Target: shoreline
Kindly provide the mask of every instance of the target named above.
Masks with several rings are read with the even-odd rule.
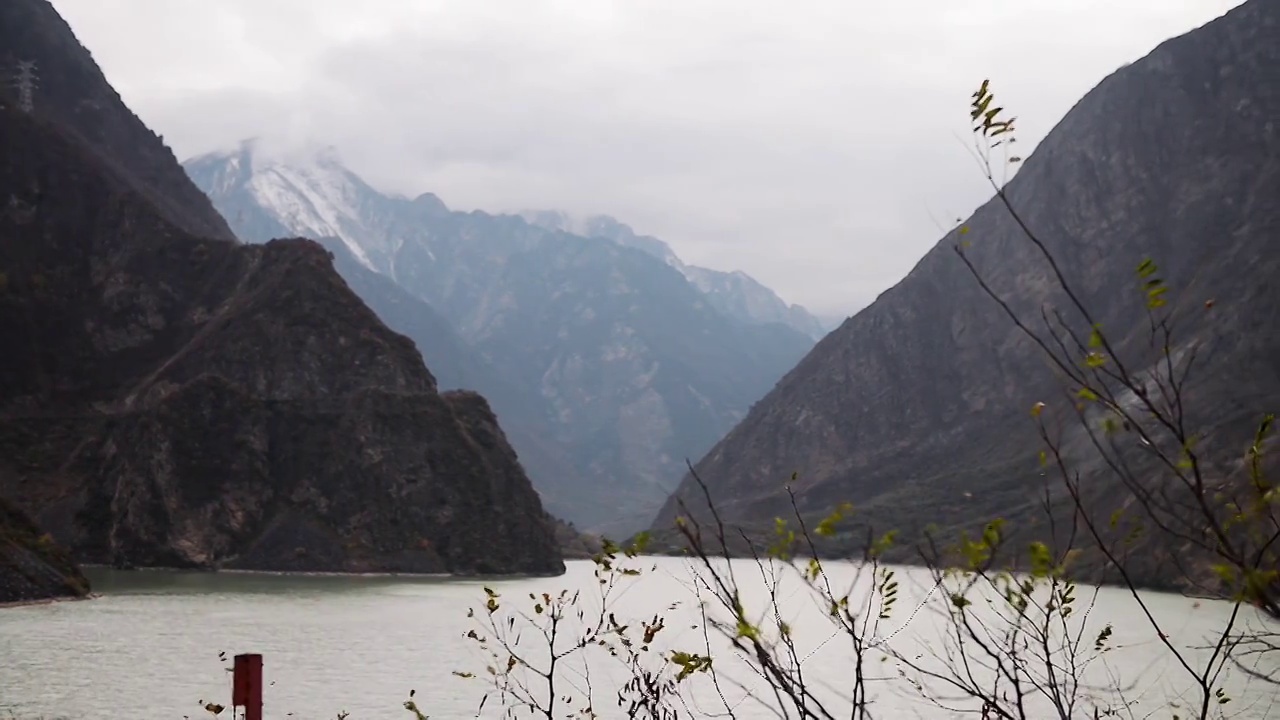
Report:
[[[79,566],[82,570],[105,570],[124,573],[187,573],[276,576],[285,577],[340,577],[376,579],[397,578],[451,581],[519,580],[524,579],[562,577],[564,573],[550,574],[529,573],[498,575],[463,575],[448,573],[309,571],[200,568],[148,567],[118,569],[106,564],[86,563]],[[0,609],[46,605],[63,602],[99,599],[102,595],[93,591],[83,596],[64,596],[0,602]]]
[[[493,575],[461,575],[449,573],[373,572],[267,570],[229,568],[225,569],[207,568],[145,567],[125,569],[118,569],[106,564],[87,563],[79,567],[89,570],[105,570],[124,573],[186,573],[248,575],[315,578],[341,577],[379,579],[398,578],[443,581],[495,581],[561,577],[566,573],[532,573]],[[63,602],[99,599],[103,594],[91,591],[83,596],[62,596],[24,600],[0,602],[0,609],[45,605]],[[1139,586],[1138,591],[1177,596],[1189,600],[1216,602],[1227,599],[1207,592],[1196,592],[1186,588]],[[637,557],[660,558],[680,557],[678,553],[667,552],[643,553]],[[1123,583],[1109,580],[1096,585],[1100,587],[1121,590],[1126,587]],[[908,568],[922,568],[922,565],[908,562],[888,563]],[[733,560],[750,560],[750,558],[734,556]],[[579,559],[566,559],[566,562],[585,562]]]
[[[99,598],[101,596],[92,592],[83,596],[62,596],[24,600],[0,602],[0,609],[35,606],[48,605],[64,602],[71,602],[91,600]]]
[[[105,570],[126,573],[154,572],[161,573],[195,573],[321,577],[388,578],[398,577],[443,580],[487,580],[491,579],[506,580],[551,577],[560,577],[565,573],[520,573],[487,575],[477,574],[395,572],[387,571],[356,572],[350,571],[314,571],[268,570],[233,568],[185,568],[154,566],[120,569],[106,564],[84,563],[79,565],[82,569]]]
[[[103,564],[83,564],[81,569],[105,570],[123,573],[176,573],[266,575],[314,577],[395,577],[399,576],[418,578],[446,579],[460,577],[447,573],[411,573],[377,572],[310,571],[266,570],[227,568],[188,568],[166,567],[142,567],[122,569]]]

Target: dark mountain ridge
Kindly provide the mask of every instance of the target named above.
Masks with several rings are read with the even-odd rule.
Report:
[[[124,183],[151,203],[170,223],[196,236],[231,240],[235,236],[204,195],[187,181],[172,151],[123,102],[66,23],[49,2],[41,0],[8,0],[0,5],[0,65],[7,77],[20,62],[34,62],[36,79],[35,110],[44,117],[57,118],[60,130],[77,138]]]
[[[1204,27],[1168,42],[1104,80],[1072,109],[1026,161],[1006,189],[1013,205],[1055,256],[1068,279],[1123,351],[1138,354],[1148,343],[1147,320],[1134,268],[1153,257],[1178,304],[1178,353],[1198,343],[1204,352],[1188,391],[1189,421],[1204,431],[1203,455],[1215,472],[1232,473],[1262,415],[1280,406],[1280,291],[1280,54],[1280,3],[1253,0]],[[1031,524],[1044,484],[1036,457],[1041,446],[1028,411],[1034,402],[1070,407],[1046,360],[986,296],[952,250],[960,242],[989,285],[1020,315],[1039,324],[1042,308],[1059,308],[1078,332],[1088,333],[1052,281],[1051,269],[995,199],[966,221],[967,234],[950,233],[900,282],[825,338],[696,466],[726,519],[761,529],[776,515],[789,515],[783,485],[794,470],[802,509],[820,513],[847,499],[880,527],[918,531],[929,523],[961,528],[999,516]],[[1090,464],[1086,438],[1066,421],[1061,436],[1095,497],[1107,496],[1105,469]],[[702,505],[691,477],[656,517],[654,530],[669,530],[681,499],[695,512]]]
[[[0,358],[0,494],[17,504],[84,562],[177,567],[477,573],[562,573],[553,526],[484,398],[469,392],[441,393],[412,341],[387,329],[336,274],[328,251],[313,241],[295,238],[248,246],[226,238],[197,236],[170,218],[196,209],[185,225],[201,228],[199,194],[153,134],[123,123],[121,143],[106,150],[77,131],[62,106],[42,104],[48,80],[28,113],[9,95],[0,96],[0,198],[0,331],[7,347],[22,348]],[[33,48],[47,64],[80,67],[91,60],[43,0],[6,2],[0,39],[23,32],[50,46]],[[122,107],[102,109],[110,117],[133,117]],[[115,97],[108,88],[81,88],[94,96]],[[138,186],[146,172],[165,183]],[[12,16],[38,24],[17,27]]]

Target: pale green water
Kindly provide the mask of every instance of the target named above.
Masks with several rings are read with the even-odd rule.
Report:
[[[490,585],[508,599],[564,588],[596,588],[590,563],[574,561],[565,577],[481,582],[435,579],[93,571],[92,577],[99,599],[0,610],[0,717],[97,719],[210,717],[198,706],[199,700],[229,702],[229,677],[217,655],[256,651],[265,655],[265,717],[332,718],[345,709],[353,720],[411,717],[400,707],[410,688],[432,719],[472,717],[485,688],[480,680],[456,677],[454,669],[483,673],[483,660],[463,634],[471,625],[465,613],[483,601],[482,584]],[[1188,689],[1160,652],[1160,645],[1126,593],[1106,589],[1091,612],[1090,623],[1104,618],[1115,626],[1114,642],[1122,647],[1109,658],[1107,672],[1146,691],[1149,710],[1159,708],[1156,699]],[[644,561],[658,568],[625,588],[615,608],[621,621],[646,618],[678,601],[684,604],[668,613],[666,643],[697,651],[702,641],[691,576],[685,559],[663,558]],[[842,689],[849,681],[848,655],[802,588],[790,587],[782,595],[811,679]],[[931,585],[921,570],[903,569],[901,611],[881,629],[891,646],[903,653],[937,642],[938,616],[927,607],[907,620]],[[1172,637],[1184,645],[1196,645],[1225,619],[1229,605],[1154,594],[1146,596]],[[877,717],[950,717],[895,679],[876,685]],[[1238,672],[1230,679],[1235,718],[1280,718],[1273,687],[1249,685]],[[597,710],[607,717],[615,710],[612,690],[627,677],[622,665],[601,656],[591,667]],[[690,706],[705,715],[724,708],[706,683],[692,687]],[[730,686],[724,694],[740,718],[772,717]],[[752,686],[750,670],[725,658],[721,671]],[[743,581],[760,575],[753,563],[734,564]],[[879,674],[894,676],[887,662]]]

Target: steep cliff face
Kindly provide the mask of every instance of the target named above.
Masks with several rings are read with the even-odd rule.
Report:
[[[328,251],[311,240],[293,239],[252,246],[191,234],[170,219],[189,210],[186,200],[199,195],[172,158],[159,184],[139,188],[136,171],[156,161],[146,143],[138,153],[85,136],[59,113],[22,109],[6,87],[0,120],[0,337],[11,351],[0,356],[0,494],[27,512],[81,561],[133,565],[365,571],[558,573],[563,569],[552,525],[486,401],[473,393],[439,393],[413,342],[384,326],[335,273]],[[33,14],[27,27],[50,65],[82,68],[92,64],[57,16]],[[43,12],[43,2],[5,3],[3,12]],[[112,119],[127,115],[122,106],[102,109]],[[92,88],[95,97],[115,97],[108,89]]]
[[[1154,259],[1178,304],[1177,351],[1203,346],[1187,400],[1195,426],[1205,431],[1205,458],[1225,470],[1239,459],[1252,426],[1280,404],[1280,290],[1280,74],[1280,3],[1254,0],[1201,29],[1163,44],[1144,59],[1115,72],[1079,102],[1034,152],[1007,188],[1013,204],[1045,242],[1104,329],[1127,351],[1141,352],[1148,341],[1148,324],[1134,268],[1146,257]],[[782,486],[794,471],[803,508],[815,511],[849,499],[880,526],[918,529],[931,522],[954,526],[998,516],[1022,520],[1035,514],[1043,483],[1036,457],[1040,446],[1027,410],[1037,401],[1070,406],[1046,362],[980,288],[952,250],[963,238],[952,232],[904,280],[829,335],[696,466],[728,519],[749,526],[789,512]],[[993,200],[967,220],[968,254],[996,292],[1019,314],[1039,324],[1043,307],[1059,308],[1078,332],[1082,323],[1054,287],[1048,266],[1003,207]],[[654,529],[669,529],[682,499],[696,509],[698,494],[689,478],[655,520]],[[1065,446],[1084,449],[1065,421]],[[1086,476],[1106,477],[1101,468],[1083,466]],[[1100,495],[1108,491],[1102,480],[1087,487]]]
[[[424,194],[413,200],[378,193],[328,153],[282,158],[247,142],[237,152],[212,154],[186,162],[188,172],[245,240],[263,241],[283,226],[297,234],[338,238],[347,251],[333,247],[348,280],[385,322],[417,339],[426,356],[469,358],[440,366],[467,370],[446,377],[488,397],[551,512],[585,529],[620,536],[643,528],[673,487],[687,458],[701,456],[812,345],[809,337],[781,323],[746,323],[724,314],[680,270],[645,251],[597,237],[583,237],[535,225],[519,217],[450,211],[437,197]],[[404,291],[432,310],[415,320],[405,312]],[[444,330],[424,320],[439,313],[467,346],[459,347]],[[375,281],[374,270],[395,285]]]
[[[9,79],[19,63],[32,63],[35,80],[32,94],[33,114],[56,123],[64,131],[74,136],[115,173],[122,183],[143,196],[173,225],[197,236],[233,240],[234,235],[203,194],[186,180],[171,150],[125,106],[86,50],[47,0],[6,0],[0,4],[0,71]],[[4,100],[11,105],[19,101],[15,93]]]

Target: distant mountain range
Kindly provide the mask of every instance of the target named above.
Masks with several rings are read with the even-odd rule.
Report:
[[[631,227],[609,216],[597,215],[580,218],[555,210],[528,210],[519,215],[534,224],[583,236],[604,238],[625,246],[639,249],[661,260],[679,271],[703,293],[717,310],[741,322],[758,324],[779,323],[787,325],[813,338],[816,343],[838,323],[823,322],[800,305],[786,303],[775,292],[742,271],[727,272],[685,264],[666,242],[654,237],[637,235]]]
[[[685,266],[661,240],[639,236],[615,220],[595,217],[579,228],[561,214],[500,215],[453,211],[431,193],[411,199],[379,192],[349,170],[331,150],[279,156],[248,140],[232,152],[209,154],[186,161],[185,168],[239,237],[252,243],[292,234],[318,238],[334,253],[337,266],[352,287],[389,326],[413,338],[443,387],[473,388],[488,398],[550,511],[582,528],[622,535],[644,527],[677,483],[686,458],[700,457],[822,336],[821,323],[745,275]]]

